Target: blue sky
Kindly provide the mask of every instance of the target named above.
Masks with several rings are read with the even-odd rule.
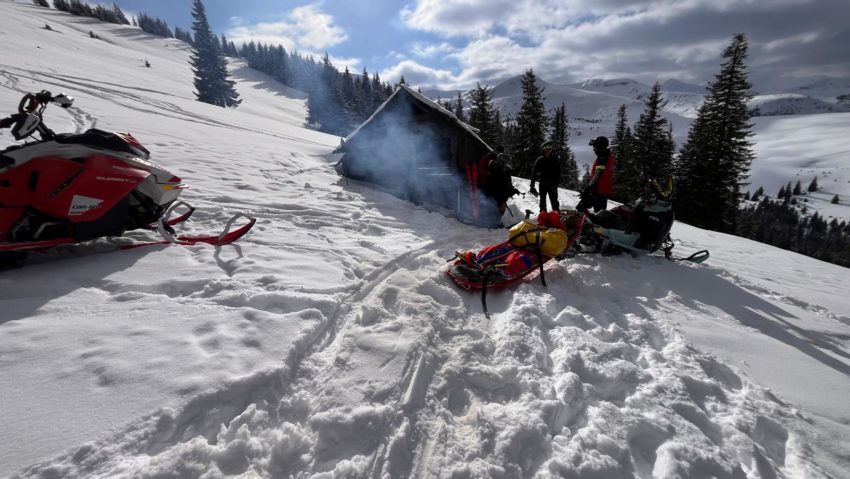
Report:
[[[339,0],[311,1],[205,0],[208,16],[214,31],[238,42],[252,39],[319,56],[327,52],[336,66],[379,73],[384,81],[395,82],[402,74],[414,87],[448,89],[473,87],[476,83],[495,85],[532,67],[542,79],[556,83],[570,83],[593,78],[631,78],[649,83],[670,78],[701,84],[711,80],[721,61],[720,55],[734,33],[744,32],[750,41],[750,69],[754,83],[780,79],[792,82],[801,77],[828,76],[850,78],[850,26],[850,0],[501,0]],[[164,19],[171,26],[190,27],[192,0],[117,0],[117,4],[129,13],[142,12]]]

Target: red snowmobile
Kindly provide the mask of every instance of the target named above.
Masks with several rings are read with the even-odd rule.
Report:
[[[16,141],[26,139],[38,133],[40,139],[0,150],[0,253],[40,250],[63,244],[81,242],[107,236],[122,236],[126,230],[141,229],[158,230],[163,240],[129,244],[122,248],[154,244],[193,244],[201,242],[218,245],[232,242],[245,234],[253,225],[256,219],[241,213],[231,218],[221,234],[206,236],[177,236],[172,226],[187,219],[195,209],[178,199],[184,187],[180,178],[150,162],[150,152],[130,133],[114,133],[92,128],[81,134],[56,134],[45,125],[42,115],[48,105],[53,102],[64,108],[70,108],[74,99],[63,94],[54,96],[48,91],[23,95],[17,113],[0,120],[0,128],[10,128]],[[248,221],[244,226],[229,231],[235,220],[241,216]],[[182,215],[170,218],[177,208],[182,208]]]

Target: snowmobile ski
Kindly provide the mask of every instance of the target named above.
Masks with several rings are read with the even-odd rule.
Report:
[[[244,213],[239,213],[229,219],[221,233],[217,235],[203,235],[199,236],[185,235],[176,236],[160,227],[159,232],[165,239],[145,242],[138,242],[120,246],[119,249],[125,250],[148,246],[176,244],[175,245],[189,246],[201,243],[219,246],[230,244],[242,237],[251,229],[256,222],[256,218]],[[238,228],[231,231],[232,224],[239,218],[244,218],[249,221]],[[167,223],[161,223],[162,226]]]
[[[168,218],[175,209],[181,206],[188,208],[186,212],[177,217],[165,220],[164,223],[169,226],[174,226],[188,220],[196,210],[196,208],[185,202],[181,201],[172,205],[168,210],[164,216],[164,218]],[[159,222],[155,222],[148,225],[148,229],[153,230],[157,230],[159,227]]]
[[[256,221],[254,217],[243,213],[239,213],[228,220],[222,232],[216,235],[174,235],[166,232],[165,239],[120,245],[116,248],[121,250],[147,246],[175,244],[185,246],[189,246],[202,243],[218,246],[230,244],[242,237],[252,228]],[[50,240],[21,242],[12,242],[0,243],[0,253],[15,252],[40,251],[63,245],[80,243],[72,238],[58,238]],[[239,218],[245,218],[249,221],[238,228],[231,230],[233,223]]]

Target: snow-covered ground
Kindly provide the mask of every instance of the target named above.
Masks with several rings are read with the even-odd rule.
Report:
[[[850,144],[845,140],[850,127],[850,113],[829,113],[831,114],[797,115],[753,118],[753,150],[756,156],[750,174],[750,192],[763,187],[766,194],[775,198],[780,188],[790,182],[793,186],[799,180],[804,194],[797,199],[812,213],[816,211],[829,221],[833,217],[850,222]],[[818,191],[806,192],[807,186],[817,177]],[[839,204],[830,204],[835,195],[839,196]]]
[[[713,257],[700,267],[647,257],[582,257],[547,264],[547,289],[533,278],[487,297],[493,319],[485,320],[478,295],[458,290],[445,276],[446,260],[457,248],[473,248],[503,240],[505,232],[476,229],[336,175],[327,158],[340,139],[301,128],[306,108],[303,96],[237,64],[231,65],[243,103],[238,109],[220,109],[194,101],[185,45],[20,2],[0,2],[0,106],[11,112],[24,92],[45,88],[77,97],[72,110],[48,109],[45,120],[55,131],[81,131],[90,127],[130,131],[152,151],[152,158],[191,184],[184,197],[200,209],[184,227],[192,233],[215,229],[229,214],[243,210],[259,217],[257,227],[233,246],[157,247],[106,253],[107,239],[35,256],[27,267],[0,273],[0,476],[23,477],[746,477],[845,477],[850,465],[850,310],[846,269],[742,239],[677,224],[673,231],[679,254],[709,247]],[[758,152],[790,158],[809,153],[811,143],[783,143],[782,119],[758,132]],[[799,117],[795,134],[806,133],[816,118]],[[575,194],[563,191],[563,203],[575,204]],[[533,207],[531,199],[520,198],[518,208]]]

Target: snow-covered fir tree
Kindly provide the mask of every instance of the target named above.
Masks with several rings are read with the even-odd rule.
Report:
[[[241,102],[235,89],[235,82],[228,79],[226,60],[221,50],[218,39],[213,33],[207,19],[205,8],[201,0],[194,0],[192,12],[193,20],[192,28],[194,35],[194,47],[190,61],[195,77],[194,84],[198,101],[224,107],[235,107]]]

